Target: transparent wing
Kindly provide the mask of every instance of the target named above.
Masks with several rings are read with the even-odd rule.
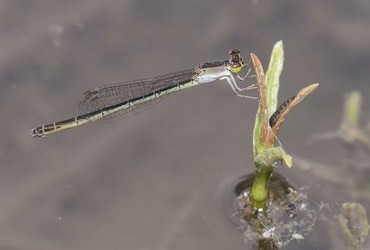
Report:
[[[161,91],[165,90],[172,86],[176,86],[177,84],[187,82],[193,79],[195,72],[194,68],[190,70],[187,70],[173,73],[153,78],[131,81],[107,85],[95,88],[84,92],[82,98],[79,103],[79,109],[82,115],[93,112],[124,102],[149,95]],[[168,95],[161,95],[160,97],[138,104],[132,106],[126,109],[113,114],[109,115],[104,118],[112,119],[118,116],[125,117],[136,114],[150,107],[164,99]]]

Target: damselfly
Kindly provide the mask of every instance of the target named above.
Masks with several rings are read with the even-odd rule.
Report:
[[[30,134],[34,137],[42,137],[60,131],[72,128],[93,122],[102,119],[111,117],[119,114],[125,117],[131,115],[135,114],[157,103],[164,97],[173,92],[206,83],[212,82],[218,80],[226,80],[235,94],[240,97],[257,99],[240,93],[257,88],[254,83],[243,88],[239,87],[234,77],[235,76],[241,81],[251,77],[251,67],[247,67],[240,55],[240,51],[233,49],[228,51],[229,60],[206,63],[198,65],[195,69],[181,71],[153,78],[124,82],[94,88],[83,93],[83,97],[80,103],[80,107],[82,111],[82,115],[61,121],[42,125],[31,130]],[[246,73],[243,77],[239,75],[245,68]]]

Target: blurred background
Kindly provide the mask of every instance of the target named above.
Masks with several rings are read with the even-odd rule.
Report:
[[[281,102],[309,84],[319,81],[320,87],[292,112],[282,128],[279,138],[288,153],[337,167],[332,172],[341,171],[346,150],[338,141],[327,141],[309,146],[306,142],[310,135],[337,129],[341,120],[343,100],[347,92],[356,89],[364,95],[363,114],[367,120],[370,71],[370,2],[366,0],[340,1],[297,1],[289,0],[269,1],[247,0],[212,1],[70,0],[1,0],[0,5],[0,110],[1,114],[0,167],[0,250],[43,249],[251,249],[244,241],[243,233],[232,224],[227,207],[229,185],[242,176],[253,171],[252,134],[257,101],[236,97],[224,81],[189,89],[173,94],[151,109],[127,119],[110,122],[99,122],[39,139],[32,138],[28,133],[32,127],[78,115],[78,101],[83,91],[105,84],[156,76],[194,67],[199,63],[226,59],[229,48],[238,48],[247,62],[250,52],[257,53],[266,70],[272,46],[279,40],[284,40],[285,61],[280,94]],[[294,186],[310,185],[312,199],[335,204],[357,200],[348,192],[345,197],[341,188],[295,167],[282,171]],[[327,228],[318,226],[311,236],[314,240],[303,249],[339,249],[326,238]],[[370,202],[362,200],[368,212]],[[285,249],[298,249],[292,244]]]

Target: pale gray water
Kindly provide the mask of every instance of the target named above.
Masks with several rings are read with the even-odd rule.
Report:
[[[1,138],[0,143],[1,166],[0,171],[0,249],[151,249],[249,249],[244,243],[242,234],[230,222],[225,211],[225,191],[234,180],[252,171],[252,131],[257,102],[235,97],[225,82],[191,89],[171,96],[155,107],[134,117],[116,122],[100,123],[72,130],[42,139],[34,139],[28,135],[29,129],[46,122],[67,118],[76,114],[78,99],[83,91],[101,84],[149,77],[194,67],[197,63],[224,59],[229,48],[239,48],[246,59],[250,51],[259,56],[266,68],[270,52],[274,43],[280,39],[284,40],[286,59],[282,80],[281,99],[288,98],[301,88],[313,82],[320,82],[321,86],[288,117],[279,136],[287,152],[340,168],[345,150],[337,142],[323,142],[307,148],[305,141],[309,135],[336,128],[340,120],[343,97],[349,90],[358,89],[365,95],[364,108],[368,107],[370,68],[370,2],[365,0],[345,1],[253,1],[130,1],[106,0],[54,1],[0,0],[0,85]],[[315,200],[326,199],[340,203],[355,198],[344,196],[342,190],[298,169],[284,172],[294,185],[311,185],[312,195],[321,194]],[[316,249],[335,246],[327,242],[325,224],[312,237],[317,240]],[[364,202],[369,213],[369,201]]]

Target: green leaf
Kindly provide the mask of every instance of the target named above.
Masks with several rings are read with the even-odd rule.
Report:
[[[282,160],[288,167],[292,167],[292,157],[286,153],[282,147],[278,146],[279,147],[274,147],[266,149],[255,157],[256,170],[259,171],[259,169],[273,166],[276,161]]]
[[[266,75],[266,94],[268,114],[269,118],[276,110],[278,102],[278,93],[280,81],[279,80],[281,73],[283,69],[284,55],[283,42],[279,40],[274,46],[271,56],[268,69]]]

